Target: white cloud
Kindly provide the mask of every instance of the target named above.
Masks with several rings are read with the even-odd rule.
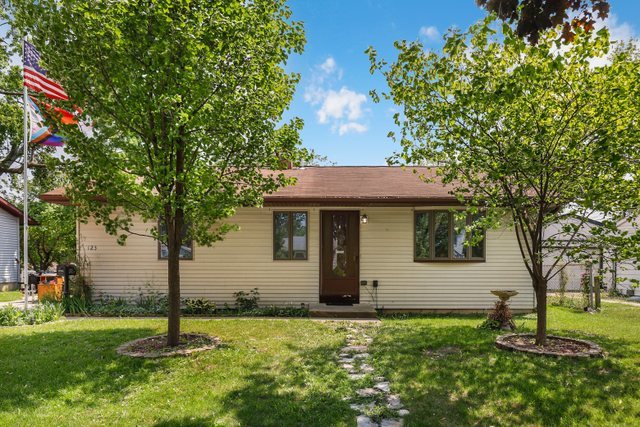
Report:
[[[422,26],[419,31],[419,35],[431,41],[433,41],[439,38],[440,37],[440,33],[436,26]]]
[[[602,26],[608,26],[611,40],[616,41],[622,41],[626,42],[636,37],[634,29],[629,23],[625,22],[619,23],[617,15],[611,14],[604,22],[603,20]],[[599,29],[596,24],[596,30]]]
[[[337,132],[340,136],[350,133],[363,133],[369,129],[366,125],[357,121],[363,118],[367,110],[362,107],[367,101],[367,96],[343,86],[338,90],[331,88],[342,79],[342,70],[338,65],[334,58],[330,56],[323,62],[313,67],[309,83],[304,90],[304,101],[314,106],[319,106],[315,112],[319,123],[330,125],[331,132]]]
[[[320,66],[321,69],[327,74],[332,74],[337,69],[337,65],[335,59],[332,57],[328,57]]]
[[[338,129],[338,132],[340,136],[344,135],[351,132],[356,133],[363,133],[367,131],[368,127],[362,124],[355,122],[346,122],[348,123],[341,124]]]
[[[351,90],[343,86],[339,91],[329,90],[326,94],[321,107],[317,112],[318,119],[320,123],[328,123],[329,119],[341,119],[346,116],[351,121],[361,118],[363,114],[362,105],[367,99],[365,95]]]
[[[313,105],[319,104],[325,98],[326,92],[323,86],[342,79],[342,69],[338,67],[337,63],[333,57],[329,56],[323,63],[315,66],[312,70],[309,84],[305,87],[304,98],[305,102],[311,103]]]
[[[310,85],[305,88],[304,96],[304,100],[312,105],[316,105],[321,102],[324,98],[325,92],[323,88],[315,85]]]

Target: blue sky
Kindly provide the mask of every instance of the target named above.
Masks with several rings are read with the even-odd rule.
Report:
[[[394,128],[392,116],[395,106],[387,102],[374,104],[369,96],[370,89],[384,90],[386,86],[380,75],[370,75],[368,57],[364,52],[369,45],[375,47],[381,57],[391,61],[396,57],[393,41],[421,39],[429,49],[438,49],[441,45],[441,37],[449,27],[454,26],[464,29],[484,15],[484,11],[477,7],[474,0],[290,0],[289,5],[293,12],[293,19],[304,22],[307,41],[304,53],[290,58],[287,69],[301,74],[301,81],[287,117],[296,116],[304,119],[305,125],[301,135],[305,146],[313,149],[340,165],[380,165],[386,163],[386,158],[394,152],[396,146],[386,135]],[[612,38],[625,39],[638,36],[640,29],[640,0],[611,0],[611,14],[606,25],[611,29]]]

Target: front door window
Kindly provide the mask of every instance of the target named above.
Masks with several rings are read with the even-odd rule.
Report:
[[[332,270],[334,275],[340,277],[345,277],[347,272],[347,216],[342,214],[333,214],[332,227]]]

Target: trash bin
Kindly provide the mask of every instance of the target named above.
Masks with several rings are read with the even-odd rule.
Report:
[[[53,273],[48,273],[40,275],[40,282],[37,290],[38,298],[40,301],[44,298],[48,298],[58,300],[62,300],[63,283],[64,281],[62,277]]]

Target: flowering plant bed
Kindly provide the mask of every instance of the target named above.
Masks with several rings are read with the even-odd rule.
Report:
[[[590,341],[549,335],[547,338],[547,343],[543,346],[539,346],[535,344],[535,334],[506,334],[496,338],[496,346],[502,349],[514,351],[518,351],[550,356],[573,357],[603,357],[603,350],[596,344]]]
[[[117,354],[142,358],[154,358],[176,356],[186,356],[194,353],[214,349],[221,343],[219,338],[203,334],[189,333],[182,333],[180,336],[180,343],[176,346],[172,347],[168,347],[166,343],[167,339],[167,335],[161,335],[142,338],[128,342],[117,348]]]

